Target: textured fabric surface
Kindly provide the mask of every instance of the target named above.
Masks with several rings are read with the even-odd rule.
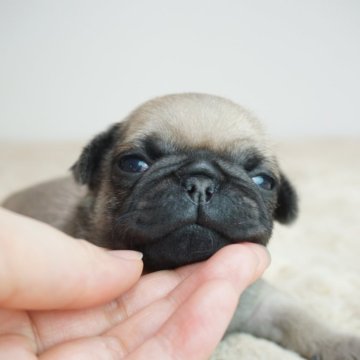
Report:
[[[278,287],[302,301],[304,306],[333,328],[360,335],[360,158],[360,139],[312,139],[277,144],[277,152],[282,168],[296,186],[300,199],[300,215],[298,221],[290,227],[277,225],[269,247],[272,255],[272,264],[265,276],[270,281]],[[68,143],[52,144],[0,144],[0,200],[11,192],[34,183],[63,175],[76,159],[81,149],[81,144]],[[270,342],[244,334],[234,334],[223,341],[213,355],[213,359],[242,360],[301,359],[297,355],[285,350]]]

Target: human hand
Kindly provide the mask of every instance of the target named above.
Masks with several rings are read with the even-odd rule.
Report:
[[[240,244],[225,246],[207,261],[170,271],[161,271],[140,277],[143,263],[137,253],[128,251],[107,251],[84,241],[74,239],[44,224],[12,213],[0,208],[0,359],[93,359],[207,359],[222,337],[235,310],[241,292],[262,274],[269,262],[269,257],[263,247],[253,244]]]

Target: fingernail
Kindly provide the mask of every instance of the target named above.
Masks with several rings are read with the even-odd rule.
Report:
[[[265,247],[261,245],[260,245],[255,248],[260,261],[259,262],[259,267],[265,267],[266,270],[270,265],[271,263],[271,255],[267,247]],[[265,253],[265,257],[264,255]]]
[[[262,273],[270,266],[271,262],[271,256],[269,250],[265,246],[258,244],[251,243],[247,243],[246,245],[251,247],[252,251],[256,254],[257,260],[256,272],[258,273],[260,272]]]
[[[141,252],[129,250],[111,250],[113,251],[109,251],[109,254],[117,258],[128,260],[140,260],[143,258],[143,254]]]

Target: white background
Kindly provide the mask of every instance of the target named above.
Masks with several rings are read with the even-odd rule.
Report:
[[[254,111],[265,123],[270,133],[278,137],[327,135],[332,136],[360,135],[360,0],[223,0],[219,1],[201,0],[114,0],[0,0],[0,140],[54,140],[86,138],[122,118],[135,106],[151,97],[167,93],[190,91],[207,92],[229,97]]]

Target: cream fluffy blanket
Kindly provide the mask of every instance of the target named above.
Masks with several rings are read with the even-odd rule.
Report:
[[[360,139],[327,140],[322,139],[282,143],[277,146],[280,163],[297,188],[300,199],[300,216],[297,222],[290,227],[276,226],[272,240],[269,247],[272,254],[272,264],[265,277],[278,287],[300,299],[308,309],[337,329],[360,335],[360,147]],[[37,182],[58,176],[62,176],[75,160],[81,149],[81,145],[69,143],[43,144],[0,144],[0,201],[11,192]],[[224,340],[219,346],[213,356],[213,360],[273,360],[301,359],[295,354],[285,350],[272,343],[243,334],[235,334]]]

